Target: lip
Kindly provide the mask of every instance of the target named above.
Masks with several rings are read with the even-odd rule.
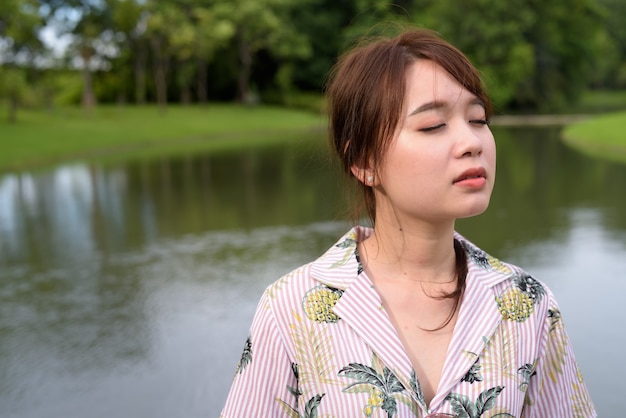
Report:
[[[487,175],[486,170],[482,167],[474,167],[476,168],[471,168],[463,172],[461,175],[454,179],[453,184],[455,184],[466,180],[482,178],[482,179],[486,179]]]

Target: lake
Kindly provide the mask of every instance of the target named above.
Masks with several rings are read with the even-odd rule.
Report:
[[[228,152],[102,165],[77,162],[39,171],[0,175],[0,418],[56,418],[217,417],[226,396],[257,303],[264,288],[286,272],[319,256],[349,228],[342,207],[344,188],[337,179],[321,134],[306,134],[283,145]],[[498,174],[491,206],[484,215],[458,222],[458,230],[491,254],[521,266],[550,286],[557,298],[580,365],[600,416],[620,416],[622,408],[618,391],[626,368],[620,360],[625,341],[626,310],[621,306],[626,288],[626,166],[589,158],[565,147],[558,139],[559,127],[527,128],[494,128],[498,149]]]

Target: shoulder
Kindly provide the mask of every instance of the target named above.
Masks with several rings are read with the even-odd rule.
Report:
[[[489,254],[461,235],[456,233],[455,238],[459,240],[466,253],[468,264],[468,274],[481,281],[487,286],[493,289],[499,308],[504,319],[522,320],[533,312],[542,311],[545,315],[550,315],[550,311],[559,311],[554,295],[548,285],[518,265],[503,261]]]
[[[357,227],[352,229],[345,234],[322,255],[318,259],[298,267],[281,277],[266,288],[265,297],[270,305],[279,304],[300,304],[305,296],[318,292],[342,292],[353,282],[361,271],[361,267],[356,250],[358,242],[362,239],[362,235],[369,233],[366,229]]]

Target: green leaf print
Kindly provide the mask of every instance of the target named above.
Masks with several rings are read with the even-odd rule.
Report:
[[[450,393],[446,398],[450,403],[453,411],[458,418],[480,418],[485,413],[495,406],[496,399],[504,388],[503,386],[497,386],[482,392],[477,398],[476,402],[472,402],[467,396],[455,393]]]
[[[452,409],[458,418],[473,418],[478,417],[474,403],[467,396],[455,393],[450,393],[446,398],[451,404]]]
[[[341,369],[338,374],[341,376],[345,376],[356,380],[357,381],[347,386],[343,391],[357,385],[364,384],[372,385],[382,390],[385,386],[383,377],[373,368],[359,363],[350,363],[349,365]]]
[[[345,249],[354,247],[356,244],[356,240],[352,238],[346,238],[345,240],[337,244],[336,243],[336,247]]]
[[[252,337],[248,336],[240,360],[237,365],[236,370],[236,374],[242,373],[245,368],[252,360],[252,343],[251,338]]]
[[[339,376],[343,376],[351,378],[357,381],[350,384],[343,389],[344,392],[349,392],[351,388],[360,385],[367,385],[373,387],[368,404],[364,409],[367,416],[371,415],[371,409],[374,407],[379,407],[384,410],[389,418],[393,417],[397,411],[397,401],[393,396],[394,393],[399,393],[405,390],[404,386],[393,372],[385,366],[382,375],[372,367],[358,363],[351,363],[338,372]]]
[[[317,418],[317,410],[325,394],[317,394],[308,401],[305,406],[305,414],[301,416],[299,412],[286,402],[280,399],[276,398],[276,400],[290,418]],[[298,364],[292,362],[291,365],[292,371],[296,379],[296,387],[294,388],[288,385],[287,386],[288,391],[295,397],[294,405],[298,405],[299,398],[302,394],[302,392],[299,388],[299,373]]]
[[[557,309],[549,309],[548,312],[548,316],[551,322],[550,323],[550,332],[554,331],[554,330],[561,319],[561,314],[559,310]]]
[[[405,388],[403,384],[399,380],[395,374],[391,372],[391,370],[386,367],[384,369],[384,376],[385,386],[389,393],[394,393],[403,391]]]
[[[467,382],[471,384],[475,382],[479,382],[483,381],[483,377],[480,373],[480,368],[482,367],[478,364],[478,360],[477,359],[473,365],[472,365],[470,369],[466,374],[461,380],[463,382]]]
[[[296,404],[298,399],[302,394],[302,392],[299,388],[299,379],[298,364],[292,362],[291,365],[292,371],[296,379],[296,385],[295,387],[287,386],[288,391],[296,398]]]
[[[411,375],[410,382],[411,388],[416,395],[418,402],[425,411],[427,408],[424,395],[420,384],[416,374],[414,370],[411,371]]]
[[[495,406],[496,398],[505,387],[497,386],[481,393],[478,397],[476,401],[476,409],[480,416],[487,411]]]
[[[345,240],[335,245],[335,247],[340,248],[346,250],[343,255],[342,259],[332,264],[330,268],[334,268],[339,267],[345,265],[350,258],[355,254],[356,244],[356,240],[352,238],[346,238]]]
[[[322,394],[320,395],[318,394],[311,398],[307,403],[305,409],[305,413],[303,417],[304,418],[317,418],[318,414],[317,411],[322,399],[325,395],[326,394]]]
[[[304,416],[300,414],[297,409],[295,409],[284,401],[280,399],[276,399],[276,400],[290,418],[318,418],[318,409],[322,399],[326,394],[319,394],[312,397],[307,403],[305,407],[305,411]]]
[[[518,374],[520,374],[523,382],[519,384],[518,388],[523,391],[526,391],[528,387],[530,382],[530,378],[536,375],[536,361],[533,363],[528,363],[524,365],[518,369]]]

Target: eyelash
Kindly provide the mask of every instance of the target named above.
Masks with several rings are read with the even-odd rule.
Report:
[[[434,131],[446,125],[444,124],[439,124],[437,125],[428,127],[419,129],[420,132],[429,132]]]
[[[445,124],[440,124],[428,127],[419,129],[420,132],[431,132],[441,128],[445,126]],[[489,121],[485,119],[473,119],[475,120],[470,120],[469,123],[483,125],[489,125]]]

